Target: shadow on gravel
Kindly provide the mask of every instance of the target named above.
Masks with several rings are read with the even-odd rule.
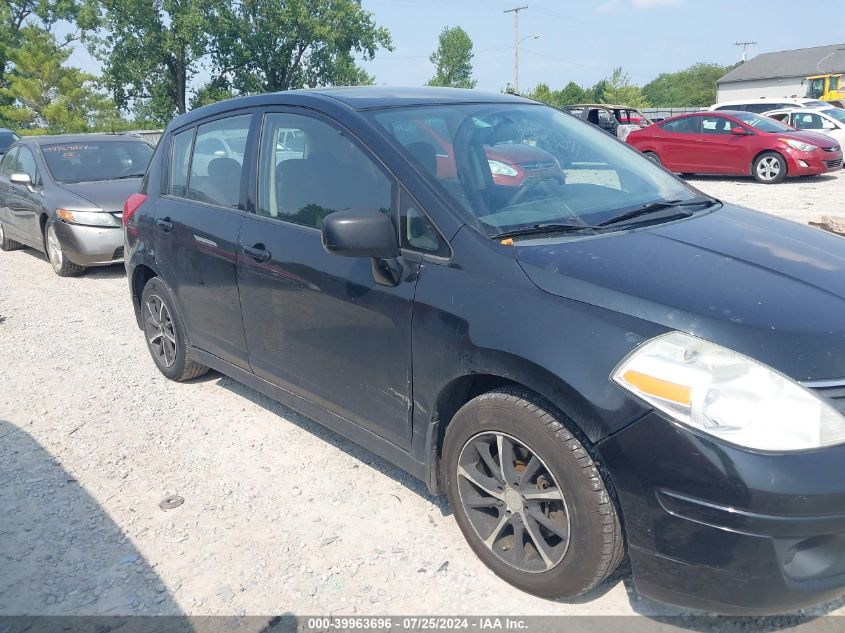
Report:
[[[181,610],[152,567],[134,547],[95,499],[31,436],[10,422],[0,419],[0,616],[83,615],[181,615]]]
[[[787,629],[805,633],[841,631],[841,618],[837,616],[823,617],[828,613],[845,605],[845,597],[807,610],[773,616],[716,616],[699,611],[677,608],[642,597],[635,592],[632,579],[629,574],[623,581],[633,610],[652,621],[681,629],[706,633],[744,633],[751,631],[758,633],[769,633]]]
[[[101,279],[113,279],[125,277],[125,269],[123,264],[116,264],[107,266],[87,268],[81,278],[96,280]],[[46,266],[50,266],[50,263],[45,253],[32,248],[26,247],[20,251],[26,253],[35,258],[43,261]]]
[[[241,383],[226,376],[216,374],[219,378],[218,385],[242,397],[246,398],[270,412],[298,426],[323,441],[344,452],[372,468],[388,476],[437,507],[443,516],[449,516],[452,512],[445,496],[432,496],[424,483],[364,448],[316,422]]]

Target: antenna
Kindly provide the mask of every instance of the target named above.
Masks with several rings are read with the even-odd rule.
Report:
[[[747,52],[749,47],[758,45],[756,41],[749,41],[739,42],[735,42],[735,46],[742,48],[742,53],[741,62],[747,61]]]

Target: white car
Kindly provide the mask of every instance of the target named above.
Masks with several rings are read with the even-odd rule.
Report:
[[[798,130],[824,133],[836,140],[840,146],[845,147],[845,109],[828,106],[824,108],[792,108],[769,111],[764,113],[764,115],[790,125]]]
[[[767,111],[784,109],[789,108],[816,108],[831,107],[831,104],[822,101],[817,99],[803,98],[761,98],[757,99],[748,99],[742,100],[726,101],[715,104],[708,109],[712,111],[719,110],[732,110],[747,111],[761,114]]]

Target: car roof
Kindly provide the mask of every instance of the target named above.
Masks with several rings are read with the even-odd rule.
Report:
[[[24,137],[20,140],[30,142],[40,146],[58,143],[76,143],[96,141],[101,142],[136,140],[146,142],[144,139],[136,135],[128,134],[63,134],[61,135],[45,135]]]
[[[275,92],[230,99],[193,110],[176,118],[171,124],[170,129],[177,128],[203,118],[241,108],[281,105],[330,108],[340,105],[352,110],[360,111],[377,109],[416,106],[457,104],[502,103],[540,105],[534,101],[515,95],[454,88],[427,87],[353,86],[349,87],[332,87]]]

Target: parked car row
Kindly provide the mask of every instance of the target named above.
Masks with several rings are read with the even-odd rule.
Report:
[[[164,376],[181,382],[215,369],[307,415],[423,480],[433,494],[445,493],[469,545],[492,571],[521,590],[548,598],[580,596],[605,580],[627,555],[637,591],[658,600],[723,613],[781,613],[834,598],[845,588],[845,324],[845,241],[829,233],[739,208],[702,194],[631,147],[576,116],[516,96],[447,89],[366,87],[287,92],[240,98],[197,109],[170,122],[154,152],[127,138],[25,141],[13,146],[7,182],[52,201],[13,215],[11,194],[0,201],[0,228],[16,218],[16,237],[49,251],[49,232],[35,233],[40,222],[60,237],[94,220],[111,223],[113,203],[88,190],[93,163],[100,183],[128,183],[149,158],[145,178],[124,203],[121,220],[129,296],[152,360]],[[687,126],[716,143],[733,143],[764,172],[776,164],[755,160],[756,143],[778,142],[791,161],[814,160],[816,137],[746,111],[681,116],[629,135],[665,134],[653,151],[674,161],[673,127]],[[121,148],[121,160],[88,154],[96,142],[98,155]]]

